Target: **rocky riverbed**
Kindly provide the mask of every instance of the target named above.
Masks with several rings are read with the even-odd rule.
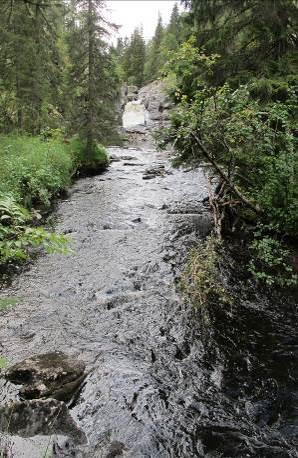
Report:
[[[184,301],[179,289],[179,279],[188,250],[211,231],[211,218],[203,202],[206,195],[206,180],[201,170],[185,171],[172,169],[166,153],[158,153],[148,145],[141,148],[111,148],[112,165],[104,175],[77,181],[54,214],[57,230],[67,234],[74,252],[67,255],[42,255],[6,289],[1,292],[1,298],[14,297],[18,304],[0,313],[0,340],[2,353],[13,367],[1,381],[1,409],[2,449],[7,456],[32,458],[44,456],[111,457],[121,456],[162,458],[175,457],[297,457],[298,421],[296,311],[295,305],[285,299],[282,305],[246,291],[237,279],[237,262],[227,255],[224,267],[235,296],[234,304],[225,308],[214,303],[209,315],[209,321],[203,320],[201,314]],[[78,379],[71,396],[58,397],[62,387]],[[50,382],[43,366],[46,360],[56,376]]]

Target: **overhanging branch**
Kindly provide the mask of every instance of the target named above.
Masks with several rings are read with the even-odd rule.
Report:
[[[210,164],[211,164],[219,175],[229,188],[241,201],[243,203],[248,207],[258,214],[263,213],[259,206],[254,204],[249,200],[234,186],[229,178],[221,168],[214,160],[209,152],[203,144],[196,134],[192,133],[192,136],[196,144]]]

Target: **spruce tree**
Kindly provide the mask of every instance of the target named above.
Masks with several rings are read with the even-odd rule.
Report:
[[[160,69],[162,68],[164,62],[162,56],[162,41],[164,34],[164,29],[161,16],[159,14],[157,27],[156,27],[154,36],[148,46],[147,53],[147,59],[145,69],[145,77],[147,82],[153,81],[155,79],[159,76]]]
[[[49,4],[45,5],[41,0],[37,0],[31,4],[24,2],[13,2],[10,8],[6,8],[1,19],[1,37],[0,59],[1,63],[0,78],[2,87],[6,94],[10,94],[11,100],[14,100],[14,110],[16,115],[10,118],[9,129],[16,128],[38,134],[47,121],[48,105],[52,102],[51,98],[57,87],[57,81],[59,72],[58,57],[58,52],[56,48],[56,40],[55,27],[60,13],[57,6]]]
[[[68,94],[72,101],[68,116],[71,132],[78,132],[84,144],[86,162],[92,167],[96,167],[97,141],[107,140],[116,123],[116,117],[114,109],[119,83],[114,63],[107,42],[103,38],[108,35],[107,25],[102,16],[103,12],[103,2],[99,0],[74,0],[75,8],[68,22],[67,39],[70,62],[68,73]]]
[[[127,83],[141,87],[144,82],[144,69],[146,54],[146,47],[143,35],[142,29],[136,28],[133,33],[130,39],[128,44],[123,51],[122,64],[124,74],[124,78]]]

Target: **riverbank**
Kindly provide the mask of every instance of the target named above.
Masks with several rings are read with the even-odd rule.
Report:
[[[51,249],[59,249],[59,245],[65,246],[64,239],[50,235],[41,229],[35,229],[41,219],[43,214],[48,212],[54,199],[63,193],[70,185],[74,177],[81,173],[85,175],[104,170],[108,164],[108,156],[103,146],[97,146],[96,156],[91,165],[84,157],[84,147],[78,138],[67,140],[60,138],[43,138],[21,135],[8,136],[0,135],[0,159],[1,163],[0,176],[0,266],[11,262],[20,261],[26,258],[31,247],[42,246]]]

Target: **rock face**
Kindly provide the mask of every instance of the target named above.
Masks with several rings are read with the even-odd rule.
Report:
[[[137,100],[138,96],[138,87],[136,86],[127,86],[126,91],[126,96],[128,101],[132,101]]]
[[[5,377],[11,382],[23,386],[20,391],[20,395],[22,399],[52,398],[59,400],[66,401],[70,400],[82,382],[85,376],[85,365],[84,363],[61,352],[54,352],[45,354],[34,356],[18,363],[11,367],[6,372]]]
[[[158,80],[147,85],[139,90],[136,86],[127,86],[122,88],[121,104],[123,116],[122,118],[123,127],[127,133],[145,134],[149,130],[157,126],[161,126],[168,123],[170,110],[173,106],[172,102],[167,94],[167,90],[165,82]]]
[[[148,127],[150,127],[157,123],[163,123],[169,120],[169,112],[173,105],[168,96],[165,83],[163,81],[157,80],[140,89],[138,96],[138,99],[145,107],[147,115],[147,123]]]

